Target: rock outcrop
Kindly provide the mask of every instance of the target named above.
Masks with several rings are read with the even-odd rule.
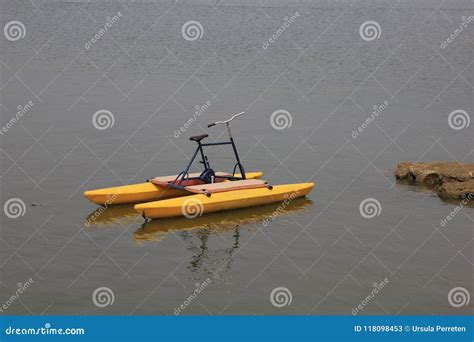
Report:
[[[447,198],[463,199],[474,200],[474,179],[466,182],[451,182],[442,184],[437,191],[437,192],[440,197]]]
[[[395,172],[395,176],[397,180],[405,180],[414,183],[423,184],[434,188],[440,197],[454,199],[474,199],[474,164],[454,162],[445,162],[437,161],[435,162],[418,162],[414,163],[408,162],[403,162],[399,163]]]

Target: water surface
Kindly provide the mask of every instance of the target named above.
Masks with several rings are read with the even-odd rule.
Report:
[[[359,314],[471,314],[472,304],[455,309],[448,303],[448,292],[459,285],[472,293],[473,208],[463,208],[445,228],[439,224],[458,204],[443,202],[430,190],[394,183],[393,170],[399,161],[457,160],[473,163],[473,125],[456,131],[449,126],[448,114],[460,108],[473,115],[473,23],[443,49],[439,46],[462,24],[462,17],[474,14],[472,1],[356,1],[272,2],[268,1],[210,2],[62,2],[49,0],[1,2],[1,25],[19,19],[26,27],[25,38],[13,42],[1,37],[1,100],[2,126],[15,116],[16,108],[32,101],[33,107],[1,137],[1,201],[19,197],[26,205],[25,215],[15,219],[1,216],[1,302],[5,302],[17,290],[17,283],[35,280],[26,293],[8,307],[7,314],[172,314],[196,288],[209,278],[212,282],[181,314],[348,314],[372,292],[374,283],[389,282]],[[247,171],[262,171],[271,185],[312,181],[317,185],[307,198],[296,201],[266,226],[263,221],[277,209],[278,205],[215,214],[191,222],[183,219],[146,222],[128,206],[107,209],[91,227],[84,225],[87,218],[97,207],[82,197],[83,190],[140,182],[153,176],[176,174],[185,164],[194,147],[187,137],[208,132],[212,141],[226,136],[221,126],[207,129],[207,124],[245,110],[248,115],[233,122],[233,131]],[[229,149],[217,149],[208,153],[215,169],[226,171],[234,166]],[[114,292],[114,303],[102,309],[94,305],[91,294],[99,287],[108,287]],[[285,287],[292,293],[292,303],[280,309],[271,304],[270,293],[276,287]],[[366,198],[376,198],[382,207],[378,216],[368,219],[361,216],[358,205]],[[358,30],[364,21],[376,21],[382,28],[379,39],[363,41]],[[95,128],[91,118],[99,109],[112,112],[115,124],[104,131]],[[193,19],[203,26],[202,38],[192,41],[182,38],[181,26]],[[271,124],[271,114],[282,109],[291,114],[291,126],[277,131]],[[211,104],[179,138],[173,136],[208,100]],[[353,134],[385,100],[389,104],[357,137]],[[86,50],[86,45],[120,11],[121,17]],[[297,18],[282,33],[276,33],[292,15]],[[265,49],[262,45],[275,35],[274,41]]]

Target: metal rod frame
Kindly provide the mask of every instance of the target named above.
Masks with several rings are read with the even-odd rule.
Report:
[[[210,169],[210,165],[207,157],[204,153],[203,147],[210,146],[232,145],[233,151],[237,162],[234,166],[232,176],[220,176],[216,178],[223,178],[231,180],[243,180],[247,179],[244,169],[239,157],[236,146],[231,133],[229,123],[226,123],[229,135],[229,141],[216,142],[212,143],[202,143],[199,141],[196,149],[194,153],[184,171],[183,171],[177,176],[175,180],[168,185],[170,188],[183,189],[184,191],[185,187],[181,184],[186,180],[186,183],[189,183],[189,180],[195,179],[199,179],[199,177],[189,177],[189,170],[195,159],[198,153],[200,152],[202,160],[200,162],[204,165],[204,169]],[[238,166],[241,176],[242,177],[235,177],[235,172]]]

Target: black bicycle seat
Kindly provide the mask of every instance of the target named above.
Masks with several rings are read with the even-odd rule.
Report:
[[[203,135],[191,136],[189,139],[192,141],[200,142],[203,139],[209,136],[208,134],[201,134]]]

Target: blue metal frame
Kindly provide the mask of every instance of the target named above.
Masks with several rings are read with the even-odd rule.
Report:
[[[201,143],[200,141],[196,141],[198,145],[194,153],[185,169],[180,173],[178,175],[175,180],[167,186],[171,188],[181,189],[185,189],[185,186],[183,186],[183,181],[186,181],[186,183],[190,180],[195,179],[199,179],[199,177],[189,177],[189,170],[199,152],[201,155],[201,162],[204,166],[204,170],[210,169],[210,165],[207,157],[204,152],[203,147],[209,146],[213,146],[232,145],[233,151],[237,162],[234,166],[232,176],[219,176],[219,178],[223,178],[231,180],[245,180],[246,176],[243,165],[240,160],[235,143],[231,135],[229,141],[218,142],[210,143]],[[238,166],[241,176],[242,177],[235,177],[235,173]]]

